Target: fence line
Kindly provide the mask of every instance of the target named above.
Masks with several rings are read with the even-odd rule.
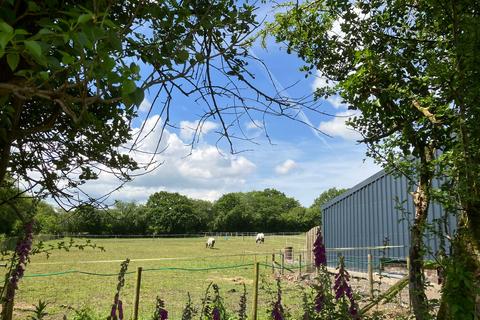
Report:
[[[214,236],[219,237],[255,237],[258,232],[201,232],[197,233],[169,234],[97,234],[73,233],[51,234],[39,234],[34,236],[34,241],[46,241],[65,238],[87,238],[110,239],[122,238],[127,239],[131,238],[134,239],[143,238],[147,239],[162,238],[198,238]],[[0,250],[13,250],[15,247],[19,237],[13,236],[15,237],[8,237],[0,238]],[[304,232],[275,232],[271,233],[263,233],[267,236],[300,236],[304,234]]]
[[[220,237],[248,237],[255,236],[260,232],[230,232],[221,231],[217,232],[203,232],[191,233],[169,234],[142,234],[138,235],[118,234],[109,234],[99,235],[89,234],[69,233],[65,233],[61,235],[64,237],[72,237],[76,238],[80,237],[87,238],[182,238],[205,237],[215,236]],[[267,236],[290,236],[301,235],[305,233],[299,231],[297,232],[281,232],[263,233]]]
[[[240,264],[224,266],[217,266],[201,268],[170,267],[144,268],[142,272],[155,271],[180,271],[193,272],[215,270],[245,268],[254,266],[256,263],[247,263],[245,264]],[[99,273],[76,270],[67,270],[65,271],[60,271],[47,273],[31,274],[24,275],[25,278],[29,278],[53,276],[69,274],[80,274],[96,276],[118,276],[118,273]],[[280,265],[278,262],[272,261],[272,264],[262,263],[258,265],[268,268],[283,270],[285,269],[290,270],[314,267],[312,263],[304,264],[302,265],[299,261],[299,265],[290,265],[287,267]],[[401,258],[395,258],[391,259],[384,259],[380,263],[372,265],[374,269],[380,269],[382,265],[394,262],[398,262]],[[345,259],[346,262],[356,262],[358,259]],[[130,271],[125,274],[131,274],[135,273],[134,271]],[[241,255],[229,255],[232,256],[243,256]],[[133,262],[137,260],[129,260]]]

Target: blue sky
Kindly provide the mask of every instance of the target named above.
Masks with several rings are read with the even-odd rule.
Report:
[[[149,173],[140,176],[113,194],[111,199],[145,202],[150,194],[162,190],[181,193],[193,198],[213,200],[228,192],[262,190],[266,188],[275,188],[297,199],[305,206],[310,206],[315,198],[330,187],[349,188],[382,169],[365,157],[365,146],[357,144],[358,135],[344,125],[345,117],[351,114],[337,97],[319,101],[320,111],[340,117],[333,117],[307,112],[304,119],[330,136],[323,135],[300,123],[276,117],[267,118],[265,125],[271,141],[265,137],[261,114],[253,114],[252,119],[242,118],[235,130],[241,129],[255,142],[235,141],[235,147],[240,153],[230,154],[225,138],[217,145],[219,125],[218,119],[205,122],[198,141],[192,149],[189,145],[200,114],[206,107],[193,99],[175,93],[171,108],[171,127],[164,132],[159,148],[166,150],[153,159],[161,165]],[[288,88],[282,94],[293,97],[310,95],[316,86],[325,84],[325,80],[318,75],[307,77],[298,69],[303,64],[296,56],[287,54],[280,46],[270,39],[265,50],[259,45],[254,45],[250,52],[264,61],[278,88]],[[139,111],[139,117],[133,125],[135,132],[145,121],[145,127],[153,131],[138,146],[144,151],[153,152],[161,135],[158,126],[164,120],[158,116],[161,105],[153,105],[151,115],[146,116],[154,95],[153,91],[148,93]],[[111,176],[101,175],[99,180],[89,184],[84,188],[89,193],[97,196],[116,187],[119,183]],[[255,84],[267,91],[272,90],[267,74],[256,64],[249,66],[256,73]],[[144,153],[138,153],[133,156],[140,162],[148,162],[152,157]],[[144,68],[142,75],[148,73]],[[266,14],[264,9],[260,14]]]

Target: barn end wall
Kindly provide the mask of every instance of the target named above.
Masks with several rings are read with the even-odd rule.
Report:
[[[347,269],[363,272],[367,272],[367,255],[372,254],[374,267],[377,271],[383,257],[387,261],[397,260],[402,264],[408,255],[410,238],[409,230],[414,214],[414,206],[411,194],[412,190],[405,176],[395,177],[382,170],[322,206],[322,230],[327,251],[328,266],[335,267],[338,260],[338,255],[344,255]],[[430,250],[427,259],[431,259],[441,246],[441,241],[439,236],[430,233],[425,236],[425,242]],[[443,217],[445,213],[442,207],[437,203],[430,203],[428,222],[432,223]],[[446,224],[442,225],[443,229],[447,228],[449,233],[454,229],[455,219],[450,216]]]

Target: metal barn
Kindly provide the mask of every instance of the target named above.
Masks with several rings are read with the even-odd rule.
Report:
[[[412,188],[405,177],[395,177],[382,170],[322,206],[322,228],[327,254],[327,259],[329,267],[336,267],[339,255],[344,255],[347,269],[363,272],[367,272],[367,255],[372,254],[374,267],[378,268],[381,263],[391,262],[404,263],[409,251],[410,223],[414,215],[414,206],[411,194]],[[438,234],[446,231],[450,232],[455,223],[453,216],[444,218],[445,212],[439,204],[431,202],[429,212],[429,220],[432,224],[432,231],[426,236],[425,240],[431,259],[443,244],[441,238]]]

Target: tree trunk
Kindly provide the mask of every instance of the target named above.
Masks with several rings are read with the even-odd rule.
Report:
[[[476,205],[468,205],[465,211],[466,214],[468,219],[468,223],[469,231],[472,237],[475,253],[476,258],[477,256],[477,262],[480,257],[480,207]]]
[[[413,194],[413,199],[415,206],[415,218],[411,230],[410,248],[409,255],[410,259],[409,282],[409,290],[410,298],[414,314],[417,320],[427,319],[429,317],[428,310],[428,301],[425,292],[425,281],[423,264],[424,262],[424,234],[426,226],[430,199],[430,192],[432,175],[427,168],[431,158],[428,156],[432,154],[426,149],[426,153],[421,161],[418,188]]]
[[[4,300],[2,304],[2,308],[1,319],[4,320],[12,320],[13,316],[14,303],[14,299],[15,285],[10,282],[11,281],[6,281],[5,286],[6,284],[6,290],[5,297],[3,297]]]

